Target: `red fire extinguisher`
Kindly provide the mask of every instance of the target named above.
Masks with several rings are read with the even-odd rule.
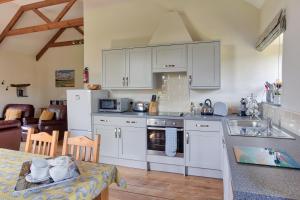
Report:
[[[88,83],[89,81],[89,74],[88,67],[85,67],[83,71],[83,81],[84,83]]]

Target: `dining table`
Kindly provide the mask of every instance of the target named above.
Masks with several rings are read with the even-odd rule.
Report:
[[[77,200],[82,199],[89,200],[108,200],[109,196],[109,186],[115,182],[119,187],[126,188],[127,184],[124,178],[121,177],[117,167],[112,165],[79,161],[75,161],[80,172],[80,176],[74,180],[39,190],[33,190],[15,191],[15,187],[23,164],[24,162],[32,160],[33,157],[45,157],[40,155],[4,149],[0,149],[0,200],[47,200],[54,199],[61,200],[59,199]]]

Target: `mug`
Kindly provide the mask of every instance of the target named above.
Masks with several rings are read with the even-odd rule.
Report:
[[[30,166],[31,175],[33,179],[40,180],[45,178],[49,176],[49,166],[47,160],[40,158],[33,158],[32,161],[31,168]]]

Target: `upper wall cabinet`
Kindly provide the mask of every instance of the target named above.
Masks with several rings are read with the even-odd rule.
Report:
[[[188,44],[188,73],[189,85],[191,89],[216,89],[220,88],[220,42],[204,42],[200,43]]]
[[[126,51],[124,50],[106,50],[108,51],[103,51],[103,58],[102,56],[103,62],[103,87],[106,88],[114,89],[121,88],[125,87],[126,77]]]
[[[153,58],[152,56],[153,62],[153,72],[182,72],[187,71],[187,45],[185,44],[181,44],[179,45],[170,45],[153,47]]]
[[[155,86],[153,86],[152,62],[151,58],[152,56],[151,47],[144,48],[137,48],[117,50],[103,50],[103,88],[110,89],[151,89]]]

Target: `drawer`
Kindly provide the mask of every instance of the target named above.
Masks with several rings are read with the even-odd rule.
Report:
[[[209,132],[220,131],[221,125],[221,123],[220,122],[212,121],[200,121],[190,120],[186,120],[185,123],[185,130],[193,130],[198,131]]]
[[[146,119],[144,118],[139,118],[121,117],[116,117],[98,116],[94,116],[93,121],[94,124],[99,125],[111,126],[124,127],[146,127]]]

